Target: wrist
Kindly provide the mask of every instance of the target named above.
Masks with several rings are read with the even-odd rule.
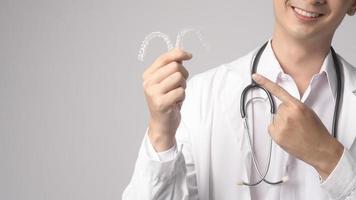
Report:
[[[156,152],[160,152],[165,151],[169,149],[175,145],[175,135],[174,133],[170,133],[156,126],[152,123],[151,122],[149,127],[148,134],[148,135],[150,142],[155,150]]]
[[[338,141],[334,138],[330,138],[328,142],[324,143],[325,145],[319,149],[320,154],[318,156],[317,162],[314,163],[313,166],[316,169],[323,180],[326,180],[328,176],[329,176],[336,166],[340,159],[343,153],[344,149],[343,145]]]

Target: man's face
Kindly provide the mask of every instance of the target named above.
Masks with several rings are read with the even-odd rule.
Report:
[[[340,24],[346,13],[353,14],[356,0],[282,0],[274,0],[274,7],[276,22],[276,28],[277,28],[297,39],[310,40],[316,40],[331,39],[336,29]]]

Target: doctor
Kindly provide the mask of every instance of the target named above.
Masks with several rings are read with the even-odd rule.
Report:
[[[273,35],[261,55],[256,74],[252,76],[254,81],[266,89],[272,94],[276,104],[276,113],[271,123],[269,119],[269,102],[251,101],[246,105],[249,130],[247,134],[240,112],[240,100],[243,89],[251,83],[251,64],[259,48],[243,57],[195,76],[186,83],[188,73],[181,62],[192,58],[191,54],[178,49],[173,50],[160,56],[143,74],[143,86],[150,113],[150,122],[139,153],[132,179],[122,195],[124,200],[163,199],[199,199],[203,200],[248,199],[258,200],[263,199],[303,200],[330,199],[356,199],[356,101],[356,69],[339,56],[336,60],[332,58],[331,45],[334,33],[346,14],[353,16],[356,11],[356,0],[274,0],[275,23]],[[335,103],[338,91],[335,64],[338,60],[343,72],[343,95],[336,138],[332,136],[332,129]],[[244,182],[253,183],[261,179],[255,168],[252,154],[256,157],[262,176],[267,169],[269,157],[271,158],[269,169],[265,179],[274,183],[282,179],[282,183],[271,185],[263,181],[255,186],[249,186],[238,184]],[[248,93],[248,100],[257,97],[265,97],[260,89]],[[273,140],[270,157],[269,138]],[[249,146],[249,137],[252,142]]]

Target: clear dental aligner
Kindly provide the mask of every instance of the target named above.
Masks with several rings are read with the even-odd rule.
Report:
[[[190,33],[194,33],[198,38],[203,47],[203,48],[208,49],[208,46],[204,41],[201,31],[197,30],[198,29],[186,28],[179,32],[176,39],[176,48],[180,48],[183,49],[183,39],[186,34]]]
[[[150,44],[150,40],[151,40],[158,37],[163,39],[165,42],[167,46],[167,49],[168,51],[172,49],[173,47],[172,43],[170,39],[167,34],[157,31],[158,32],[153,32],[145,37],[145,38],[141,45],[138,56],[138,60],[143,61],[146,53],[146,50],[149,44]],[[198,38],[202,45],[205,49],[208,49],[208,45],[204,42],[203,37],[200,31],[195,29],[189,28],[185,28],[178,33],[176,40],[175,47],[178,48],[183,49],[183,39],[186,34],[191,32],[195,34]]]
[[[147,48],[149,44],[150,40],[151,40],[158,37],[158,38],[162,38],[165,42],[167,46],[167,49],[168,51],[172,49],[173,47],[172,43],[168,35],[164,33],[160,32],[152,32],[152,33],[146,36],[141,45],[138,56],[138,60],[143,61],[146,51]]]

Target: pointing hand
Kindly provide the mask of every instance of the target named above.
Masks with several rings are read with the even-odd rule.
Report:
[[[338,162],[343,152],[343,145],[340,143],[330,135],[327,129],[323,124],[314,111],[298,100],[277,84],[259,74],[255,74],[252,76],[256,83],[268,90],[273,95],[278,98],[281,102],[276,112],[273,122],[269,125],[268,130],[273,140],[282,148],[289,153],[309,164],[315,168],[323,178],[326,178],[332,171]]]

